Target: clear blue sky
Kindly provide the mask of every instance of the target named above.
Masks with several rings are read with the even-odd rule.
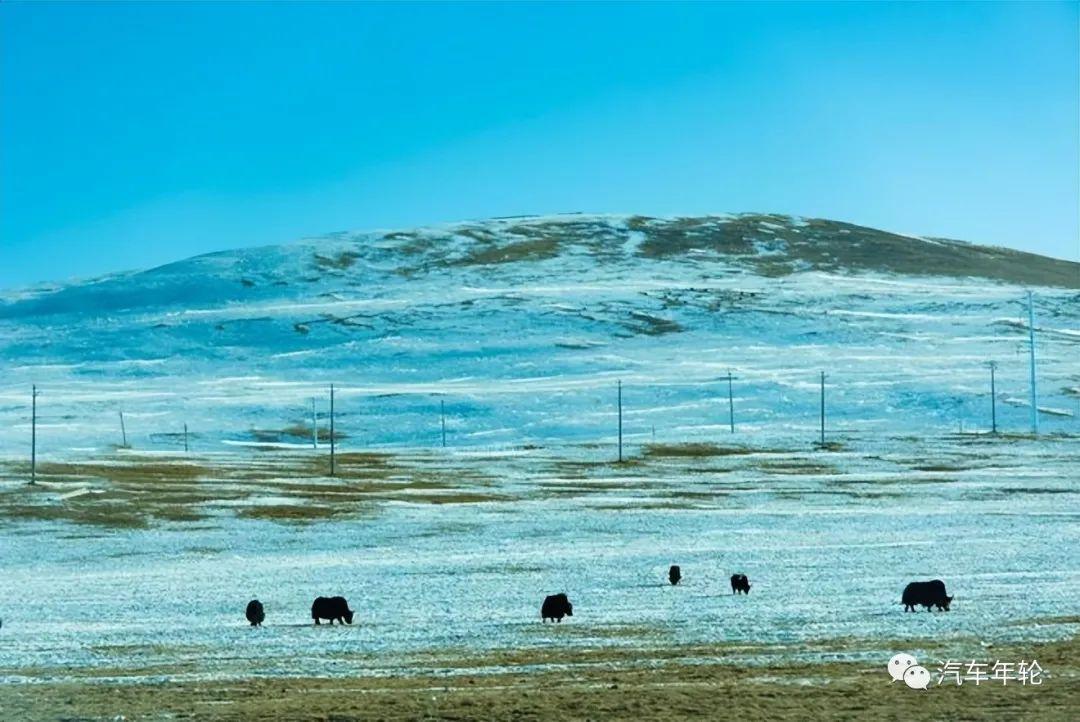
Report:
[[[344,4],[31,4],[4,2],[0,15],[0,287],[146,267],[210,250],[286,241],[336,230],[396,227],[498,215],[571,211],[688,214],[730,211],[769,211],[837,218],[909,233],[941,235],[1020,248],[1076,260],[1080,257],[1080,99],[1080,7],[1077,3],[883,4]]]

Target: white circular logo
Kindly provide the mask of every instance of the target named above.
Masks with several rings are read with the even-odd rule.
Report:
[[[888,671],[894,682],[903,680],[906,670],[910,667],[917,665],[917,661],[913,655],[900,653],[893,656],[888,663]]]
[[[914,665],[907,668],[903,677],[904,681],[909,688],[926,690],[930,682],[930,673],[925,667],[918,665]]]

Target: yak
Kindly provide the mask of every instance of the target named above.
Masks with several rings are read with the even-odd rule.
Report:
[[[542,604],[541,615],[544,622],[550,619],[556,622],[560,622],[564,616],[573,616],[572,605],[565,593],[561,593],[547,596]]]
[[[251,626],[260,626],[266,617],[262,603],[258,599],[253,599],[247,605],[245,615]]]
[[[349,609],[346,599],[340,596],[333,597],[319,597],[314,600],[311,610],[311,615],[316,625],[320,625],[320,619],[330,620],[331,626],[336,619],[341,624],[347,623],[352,625],[354,614],[353,610]]]
[[[681,578],[681,570],[679,565],[672,565],[669,570],[669,580],[672,585],[676,585],[680,582]]]
[[[733,574],[730,579],[732,594],[736,594],[740,592],[744,594],[749,594],[751,586],[747,576],[744,574]]]
[[[925,582],[911,582],[904,588],[901,601],[905,606],[905,612],[916,612],[915,606],[922,605],[930,612],[935,605],[940,611],[949,611],[953,596],[947,596],[945,583],[939,579]]]

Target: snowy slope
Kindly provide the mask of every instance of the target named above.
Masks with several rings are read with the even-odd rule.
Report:
[[[216,451],[229,442],[302,443],[313,395],[323,418],[328,384],[338,385],[338,425],[348,446],[437,444],[439,400],[446,401],[450,444],[467,445],[612,441],[616,379],[623,380],[627,440],[706,438],[727,432],[726,372],[732,370],[739,431],[812,439],[817,425],[819,371],[828,373],[830,426],[836,434],[929,433],[989,426],[989,359],[998,361],[998,418],[1004,428],[1023,432],[1028,424],[1025,289],[1035,290],[1043,429],[1080,431],[1080,264],[942,239],[913,238],[831,221],[762,215],[661,219],[627,216],[568,215],[490,220],[403,231],[340,233],[288,245],[223,252],[89,282],[14,291],[0,297],[0,457],[24,456],[29,442],[29,386],[41,387],[39,436],[42,452],[59,456],[106,448],[119,441],[118,410],[123,409],[132,446],[176,450],[183,424],[189,424],[197,448]]]

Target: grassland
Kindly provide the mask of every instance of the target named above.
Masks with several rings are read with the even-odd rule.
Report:
[[[400,460],[384,454],[358,452],[338,454],[334,476],[330,478],[327,458],[319,456],[285,454],[262,458],[210,458],[194,461],[181,457],[145,457],[129,454],[81,462],[45,463],[38,466],[38,484],[7,483],[0,492],[0,521],[58,521],[110,528],[147,528],[159,522],[200,521],[221,513],[285,523],[305,523],[337,517],[370,514],[377,503],[394,501],[421,504],[473,503],[502,500],[503,496],[490,491],[491,479],[474,470],[460,470],[452,475],[426,464]],[[0,468],[0,479],[28,479],[29,466],[19,463]]]
[[[926,554],[930,546],[895,547],[865,512],[944,508],[931,524],[972,537],[970,529],[1010,530],[1000,515],[1016,504],[1052,513],[1048,495],[1070,488],[1064,475],[1026,473],[1075,462],[1075,439],[932,440],[896,438],[886,444],[849,442],[840,453],[779,444],[653,443],[617,463],[602,446],[539,448],[469,454],[427,450],[340,453],[330,478],[325,455],[292,451],[170,456],[124,452],[39,466],[39,486],[25,485],[25,464],[0,465],[0,531],[27,549],[43,537],[68,550],[56,568],[113,630],[102,635],[90,624],[54,632],[74,660],[59,666],[37,630],[7,607],[3,632],[14,646],[0,666],[0,718],[23,720],[127,720],[628,719],[1069,719],[1080,702],[1077,620],[1058,585],[1071,561],[1059,548],[1034,568],[1040,597],[1064,600],[1012,615],[1025,601],[997,581],[998,567],[960,566],[959,607],[949,614],[903,615],[892,595],[901,554]],[[920,693],[889,682],[882,663],[898,650],[917,651],[920,659],[1038,659],[1049,675],[1039,687],[937,686]],[[83,559],[87,570],[171,586],[172,576],[159,577],[159,560],[200,591],[161,627],[130,628],[127,606],[112,607],[112,594],[70,577],[71,559]],[[353,627],[308,629],[304,604],[323,585],[361,599],[372,614]],[[557,628],[534,619],[533,589],[565,581],[604,585],[573,595],[578,614]],[[868,567],[881,577],[850,595],[807,608],[799,585],[820,583],[821,574],[799,571],[834,564],[859,568],[843,586],[862,584]],[[249,634],[241,616],[250,591],[267,602],[273,621]],[[751,597],[731,597],[722,585],[736,563],[749,571],[757,584]],[[437,615],[458,603],[462,590],[479,600],[450,632]],[[667,544],[676,544],[686,577],[678,589],[665,584]],[[400,592],[421,589],[410,604],[426,612],[402,622]],[[327,565],[309,566],[296,558],[325,543]],[[639,543],[640,535],[653,536],[630,554],[604,560],[610,551]],[[199,580],[231,564],[231,572],[210,585]],[[1044,528],[1052,539],[1064,528],[1047,514]],[[267,559],[297,536],[303,544],[283,549],[280,565]],[[588,544],[594,550],[576,559],[563,553]],[[807,641],[797,631],[815,625],[823,632]],[[916,523],[912,516],[899,515],[900,529]],[[695,559],[702,538],[711,548]],[[836,510],[858,512],[830,521]],[[999,636],[984,631],[991,617]],[[930,526],[912,531],[916,543]]]
[[[337,720],[597,720],[670,720],[730,718],[752,720],[832,720],[991,719],[1072,720],[1080,703],[1080,644],[1074,640],[993,651],[998,659],[1038,659],[1047,674],[1039,686],[945,683],[920,692],[889,680],[883,663],[837,661],[812,664],[784,661],[747,665],[735,661],[732,648],[682,649],[630,649],[597,656],[586,651],[512,655],[497,659],[499,668],[483,669],[484,660],[441,656],[419,661],[412,673],[341,678],[233,678],[214,681],[125,683],[113,680],[48,682],[0,687],[0,708],[12,720]],[[529,671],[532,666],[554,660],[558,665],[546,671]],[[125,669],[108,669],[101,673],[121,677]]]
[[[1000,438],[996,449],[980,439],[976,449],[944,439],[929,455],[899,453],[883,456],[874,449],[730,445],[703,442],[646,444],[619,463],[605,456],[607,451],[586,446],[567,449],[529,449],[527,455],[449,457],[435,451],[338,453],[332,478],[326,453],[276,452],[204,456],[186,455],[166,456],[121,452],[84,460],[38,464],[38,486],[23,484],[30,474],[27,463],[0,464],[0,524],[34,520],[64,522],[99,528],[139,529],[163,523],[206,522],[223,515],[288,524],[307,524],[335,518],[368,518],[387,503],[419,505],[508,504],[557,498],[589,497],[593,509],[614,509],[627,504],[627,494],[640,509],[736,505],[738,493],[766,489],[775,499],[806,500],[832,495],[864,499],[899,498],[919,487],[962,483],[968,474],[974,474],[969,494],[1062,494],[1069,490],[1051,480],[990,490],[978,484],[978,474],[1010,467],[1009,447],[1022,439]],[[1040,451],[1056,464],[1054,443]],[[899,443],[916,447],[925,442],[900,439]],[[1062,436],[1063,451],[1070,447],[1071,439]]]

